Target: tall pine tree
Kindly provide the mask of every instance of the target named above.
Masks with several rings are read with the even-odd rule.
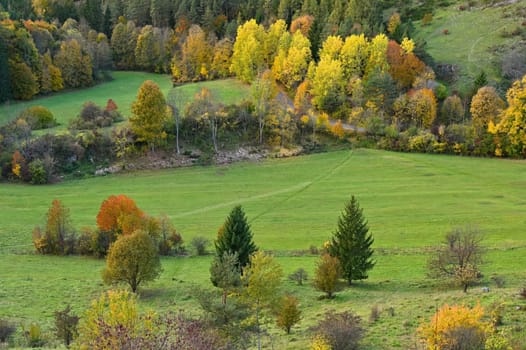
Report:
[[[9,75],[8,58],[8,50],[7,46],[6,41],[0,32],[0,103],[9,100],[11,96],[10,79]]]
[[[372,258],[373,252],[372,245],[374,240],[368,230],[367,223],[363,215],[363,210],[359,207],[359,203],[353,195],[350,200],[346,205],[338,221],[338,227],[330,241],[329,251],[330,255],[338,258],[341,264],[343,275],[348,281],[350,285],[353,280],[360,280],[368,278],[367,271],[374,267],[375,262]]]
[[[237,253],[239,267],[242,268],[249,263],[251,254],[255,252],[257,248],[252,239],[252,233],[246,217],[242,207],[239,205],[234,207],[223,225],[219,230],[217,238],[215,242],[216,255],[221,258],[226,253]]]

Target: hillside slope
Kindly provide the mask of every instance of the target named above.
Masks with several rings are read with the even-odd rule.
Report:
[[[525,39],[526,29],[524,25],[526,9],[526,3],[522,1],[508,1],[489,6],[477,6],[466,9],[464,3],[451,5],[450,7],[437,9],[430,24],[423,26],[421,22],[417,23],[417,38],[424,39],[427,43],[427,50],[438,64],[451,64],[456,66],[458,78],[452,87],[464,92],[468,92],[475,77],[483,70],[491,83],[498,85],[502,82],[501,70],[502,60],[512,49],[517,48],[518,44]]]

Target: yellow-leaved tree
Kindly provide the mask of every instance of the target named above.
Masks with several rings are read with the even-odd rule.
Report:
[[[488,128],[489,132],[496,135],[496,155],[506,155],[514,157],[522,157],[526,156],[526,74],[522,79],[514,82],[512,86],[507,92],[507,101],[508,107],[500,114],[500,120],[496,125],[490,121]]]
[[[255,20],[253,19],[238,27],[236,40],[233,49],[230,71],[234,74],[241,80],[245,82],[252,82],[257,76],[259,72],[264,68],[265,60],[264,49],[263,45],[265,37],[265,31],[263,26],[257,24]]]
[[[155,151],[155,146],[160,144],[160,142],[166,138],[166,133],[163,131],[164,125],[168,118],[168,113],[165,99],[158,85],[150,80],[146,80],[141,86],[138,92],[136,100],[132,103],[132,116],[130,117],[131,129],[138,137],[138,141],[147,143],[151,151]]]

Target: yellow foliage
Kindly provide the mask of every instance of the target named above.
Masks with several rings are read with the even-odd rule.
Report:
[[[330,127],[329,118],[328,114],[323,112],[319,115],[318,116],[316,122],[316,127],[322,129],[327,129]]]
[[[339,60],[340,52],[343,46],[343,39],[339,36],[329,36],[325,41],[322,46],[319,56],[320,56],[320,60],[325,58],[326,59]]]
[[[471,308],[461,305],[450,306],[446,304],[434,314],[430,322],[423,325],[417,330],[425,341],[429,350],[434,350],[438,349],[451,348],[456,344],[457,340],[452,336],[452,332],[463,329],[474,330],[483,340],[493,330],[490,324],[481,320],[484,315],[484,309],[479,305]]]
[[[343,128],[342,122],[339,119],[331,128],[331,133],[340,139],[343,139],[345,135],[345,132]]]
[[[319,335],[316,335],[312,340],[311,346],[311,350],[331,350],[332,348],[331,346],[325,338]]]
[[[301,124],[308,125],[310,121],[310,117],[308,115],[304,115],[300,117],[300,121],[303,123]]]
[[[393,34],[401,23],[401,18],[399,13],[398,12],[394,12],[389,19],[387,29],[388,33]]]
[[[494,129],[497,135],[496,143],[497,145],[496,155],[498,150],[502,154],[504,151],[506,155],[524,157],[526,153],[526,74],[522,79],[514,82],[512,86],[507,92],[507,96],[508,107],[500,114],[500,120]]]
[[[113,329],[117,329],[121,327],[131,331],[132,335],[138,332],[141,325],[136,298],[133,294],[124,290],[110,290],[106,293],[103,293],[100,298],[92,301],[91,306],[85,313],[79,324],[79,336],[76,341],[74,348],[79,349],[90,349],[90,344],[102,335],[102,327],[106,325]],[[118,344],[115,343],[116,339],[108,337],[106,341],[107,346],[99,350],[109,350],[118,348]]]
[[[409,54],[412,53],[415,47],[415,44],[413,40],[406,37],[401,41],[400,47],[404,50],[405,54]]]

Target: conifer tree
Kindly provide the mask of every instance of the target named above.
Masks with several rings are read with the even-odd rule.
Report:
[[[231,254],[236,253],[238,254],[238,263],[240,268],[242,268],[248,264],[250,259],[251,254],[255,252],[257,248],[252,239],[252,233],[246,217],[242,207],[239,205],[234,207],[223,225],[219,230],[217,238],[215,242],[216,255],[221,258],[226,251]]]
[[[339,258],[343,272],[343,277],[347,278],[349,285],[354,280],[368,279],[367,271],[374,267],[375,262],[372,258],[373,252],[371,246],[374,240],[368,230],[367,223],[363,215],[363,210],[359,207],[359,203],[353,195],[350,200],[346,205],[338,221],[338,227],[331,239],[329,250],[330,255]]]
[[[10,83],[8,62],[8,52],[7,45],[1,34],[0,35],[0,94],[0,103],[6,101],[11,98]]]

